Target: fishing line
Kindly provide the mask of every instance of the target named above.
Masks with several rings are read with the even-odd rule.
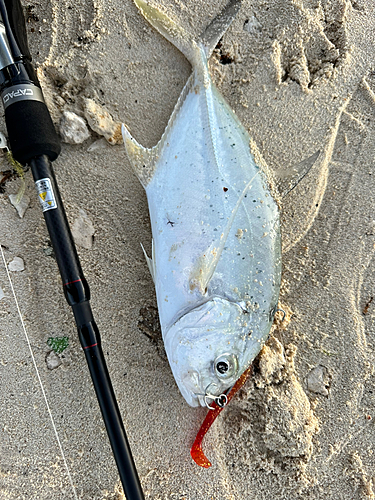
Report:
[[[50,418],[51,422],[55,435],[63,460],[67,473],[73,492],[75,500],[79,500],[76,491],[65,456],[58,434],[53,417],[46,395],[33,352],[31,346],[27,331],[22,316],[17,298],[10,275],[6,262],[2,246],[0,245],[1,255],[5,268],[15,302],[18,313],[22,326],[23,330],[29,349],[32,359],[39,383]]]

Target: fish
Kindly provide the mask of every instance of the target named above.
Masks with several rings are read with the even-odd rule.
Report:
[[[153,148],[145,148],[133,137],[126,126],[122,126],[123,139],[128,159],[146,192],[152,231],[152,248],[151,257],[143,250],[155,287],[164,346],[174,378],[182,395],[191,407],[225,406],[227,394],[259,353],[269,334],[278,305],[281,277],[281,237],[278,205],[271,191],[267,172],[251,146],[252,142],[248,133],[216,87],[209,72],[208,61],[215,48],[239,10],[242,1],[231,0],[197,40],[164,13],[144,0],[133,0],[140,12],[155,29],[181,51],[191,63],[192,72],[178,100],[160,141]]]

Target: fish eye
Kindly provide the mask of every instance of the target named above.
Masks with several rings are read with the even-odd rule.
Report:
[[[216,374],[220,379],[228,379],[232,377],[237,372],[238,368],[238,361],[236,356],[232,354],[226,353],[217,357],[213,363],[213,367]]]
[[[225,361],[219,361],[216,365],[216,370],[221,374],[223,374],[227,372],[229,368],[229,364]]]

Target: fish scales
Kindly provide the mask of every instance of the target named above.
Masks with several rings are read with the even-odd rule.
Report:
[[[184,52],[191,62],[193,70],[161,140],[155,148],[147,149],[138,144],[123,126],[124,143],[130,160],[146,191],[150,215],[153,240],[152,259],[147,259],[154,280],[165,349],[176,381],[182,394],[191,406],[207,405],[207,397],[216,397],[232,386],[257,355],[268,336],[278,301],[281,272],[281,250],[278,208],[270,193],[266,175],[256,163],[250,149],[250,137],[211,80],[207,60],[216,43],[211,36],[211,47],[201,41],[194,42],[166,16],[141,0],[134,0],[142,13],[158,30]]]

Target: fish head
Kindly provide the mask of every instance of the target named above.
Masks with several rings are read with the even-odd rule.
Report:
[[[254,335],[254,328],[249,323],[249,312],[239,304],[219,297],[215,297],[185,314],[169,328],[164,337],[164,345],[175,380],[183,396],[190,406],[206,406],[206,395],[210,401],[219,396],[229,389],[249,366],[253,359],[259,352],[269,332],[268,326],[266,336],[259,334]]]

